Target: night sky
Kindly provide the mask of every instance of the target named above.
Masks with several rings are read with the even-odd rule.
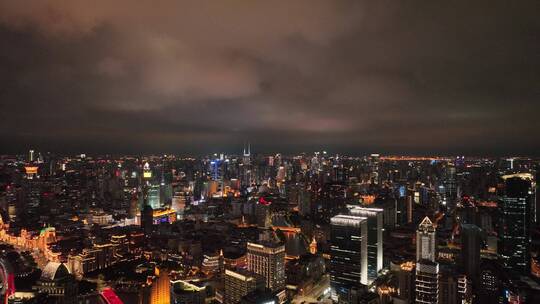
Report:
[[[30,148],[59,152],[116,153],[163,153],[240,152],[244,141],[251,141],[255,152],[293,152],[322,150],[355,155],[375,152],[397,154],[540,155],[540,1],[159,1],[14,1],[0,0],[0,153],[22,152]]]

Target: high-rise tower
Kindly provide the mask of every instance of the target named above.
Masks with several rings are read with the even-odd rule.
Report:
[[[351,215],[359,216],[367,218],[367,227],[368,231],[367,236],[367,280],[369,284],[377,278],[379,272],[383,267],[383,214],[384,210],[377,208],[368,208],[353,206],[350,210]]]
[[[242,158],[241,178],[241,182],[243,186],[247,186],[251,184],[252,179],[251,164],[251,147],[249,143],[248,142],[247,148],[247,150],[245,144],[244,146]]]
[[[247,267],[249,271],[259,275],[265,279],[266,287],[273,291],[278,291],[285,288],[285,246],[282,244],[277,242],[273,242],[269,240],[262,240],[256,243],[247,242]]]
[[[363,288],[362,284],[368,284],[367,265],[367,237],[368,233],[367,218],[365,217],[349,215],[337,215],[331,219],[331,243],[330,278],[333,300],[347,303],[347,299],[351,298],[351,294]]]
[[[434,225],[428,217],[425,217],[419,225],[416,234],[416,240],[417,246],[416,251],[417,261],[425,260],[435,262],[436,240],[436,233]]]
[[[471,279],[472,279],[474,284],[476,284],[476,280],[480,264],[481,238],[481,230],[478,226],[470,224],[463,224],[461,227],[461,257],[464,270],[466,275]]]
[[[532,174],[516,174],[504,176],[505,184],[505,194],[502,199],[501,210],[502,215],[500,229],[500,236],[499,253],[504,259],[506,267],[523,274],[527,274],[530,270],[529,266],[530,262],[530,235],[532,192]]]
[[[151,235],[153,228],[153,210],[152,206],[148,203],[148,195],[145,187],[143,191],[143,201],[144,203],[143,208],[141,212],[141,227],[143,230],[146,237],[148,237]]]
[[[438,303],[439,291],[439,264],[435,261],[436,253],[436,233],[435,226],[428,217],[425,217],[419,226],[416,235],[417,256],[416,271],[416,284],[415,293],[416,303],[429,304],[434,304]]]

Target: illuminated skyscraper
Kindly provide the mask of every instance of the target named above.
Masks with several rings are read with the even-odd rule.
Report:
[[[244,271],[239,270],[235,271],[227,269],[225,273],[224,297],[223,302],[225,304],[235,304],[239,302],[243,297],[258,289],[264,290],[264,279],[263,279],[257,275]]]
[[[29,162],[33,162],[35,158],[34,153],[36,152],[33,150],[29,150]]]
[[[241,172],[241,183],[244,187],[251,184],[252,176],[251,167],[252,169],[251,162],[251,148],[249,143],[247,147],[247,151],[245,146],[244,145]]]
[[[530,211],[532,200],[532,175],[528,174],[513,174],[515,175],[503,176],[505,183],[505,194],[502,199],[501,210],[502,215],[500,229],[500,236],[499,253],[504,258],[506,267],[523,274],[530,273],[529,263],[530,265],[530,235],[531,215]]]
[[[369,163],[371,168],[371,183],[378,184],[379,182],[379,169],[380,155],[378,154],[371,154],[369,159]]]
[[[378,273],[383,267],[383,209],[375,208],[368,208],[358,207],[354,206],[350,210],[351,215],[359,216],[367,218],[367,227],[368,231],[367,236],[367,280],[369,284],[377,278]]]
[[[158,185],[152,185],[148,187],[147,194],[147,203],[154,209],[158,209],[162,207],[161,204],[161,195],[160,186]]]
[[[267,241],[262,241],[258,243],[247,243],[247,267],[249,271],[264,277],[265,281],[266,287],[273,291],[278,291],[285,288],[285,247],[283,244]]]
[[[534,218],[533,222],[537,225],[539,225],[540,223],[540,167],[537,167],[534,182],[534,191],[535,189],[534,195],[535,199],[534,200]]]
[[[448,166],[444,168],[443,177],[444,192],[443,201],[446,202],[447,207],[452,209],[455,207],[455,203],[457,194],[457,185],[456,168],[452,164],[448,164]]]
[[[210,162],[210,168],[212,179],[215,181],[222,181],[223,177],[223,171],[222,164],[223,160],[218,158],[216,158]]]
[[[417,257],[416,270],[416,288],[415,293],[416,303],[429,304],[434,304],[438,303],[439,291],[439,264],[435,262],[436,252],[436,234],[435,227],[428,217],[425,217],[419,226],[416,235],[416,244],[417,248],[416,253]]]
[[[426,260],[430,261],[435,262],[436,246],[436,234],[435,227],[429,218],[425,217],[419,225],[417,230],[416,237],[417,246],[416,251],[417,261]]]
[[[368,284],[367,265],[367,237],[368,233],[367,218],[365,217],[349,215],[337,215],[331,219],[331,239],[330,248],[331,252],[330,269],[330,277],[333,300],[346,303],[354,290],[358,290],[362,288],[362,284]]]
[[[244,147],[243,154],[243,161],[242,161],[244,165],[250,165],[251,161],[251,146],[248,142],[247,149],[246,151],[246,147]]]

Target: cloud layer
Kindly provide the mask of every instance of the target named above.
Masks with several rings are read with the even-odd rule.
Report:
[[[540,8],[537,1],[512,3],[500,2],[428,3],[417,1],[194,1],[0,1],[0,103],[0,144],[4,152],[22,151],[29,147],[68,152],[201,152],[238,150],[247,139],[261,150],[288,152],[322,148],[352,154],[376,151],[387,153],[539,154],[540,142],[533,140],[540,127],[538,115],[540,108],[540,21],[534,12]]]

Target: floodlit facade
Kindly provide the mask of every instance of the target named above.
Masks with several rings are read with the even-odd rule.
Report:
[[[264,285],[262,278],[254,274],[244,271],[235,271],[227,269],[225,272],[224,289],[224,293],[223,304],[231,304],[238,303],[245,296],[260,287],[260,285]]]
[[[332,293],[332,297],[336,302],[341,298],[348,298],[352,290],[360,288],[362,284],[368,284],[367,267],[367,238],[368,230],[366,217],[347,215],[339,215],[331,218],[331,244],[330,277]]]
[[[436,253],[436,233],[435,226],[428,217],[425,217],[419,226],[416,235],[417,256],[416,271],[416,280],[415,295],[416,303],[425,304],[434,304],[438,303],[439,293],[439,264],[435,261]]]
[[[247,242],[247,265],[249,271],[264,277],[265,281],[266,287],[273,291],[277,291],[285,288],[285,246],[278,244],[260,244]]]
[[[354,206],[350,210],[351,215],[366,217],[367,219],[367,227],[368,231],[367,236],[367,280],[369,284],[377,278],[379,272],[383,267],[383,230],[384,232],[383,223],[384,225],[383,216],[383,209],[377,208],[370,208],[358,207]]]

